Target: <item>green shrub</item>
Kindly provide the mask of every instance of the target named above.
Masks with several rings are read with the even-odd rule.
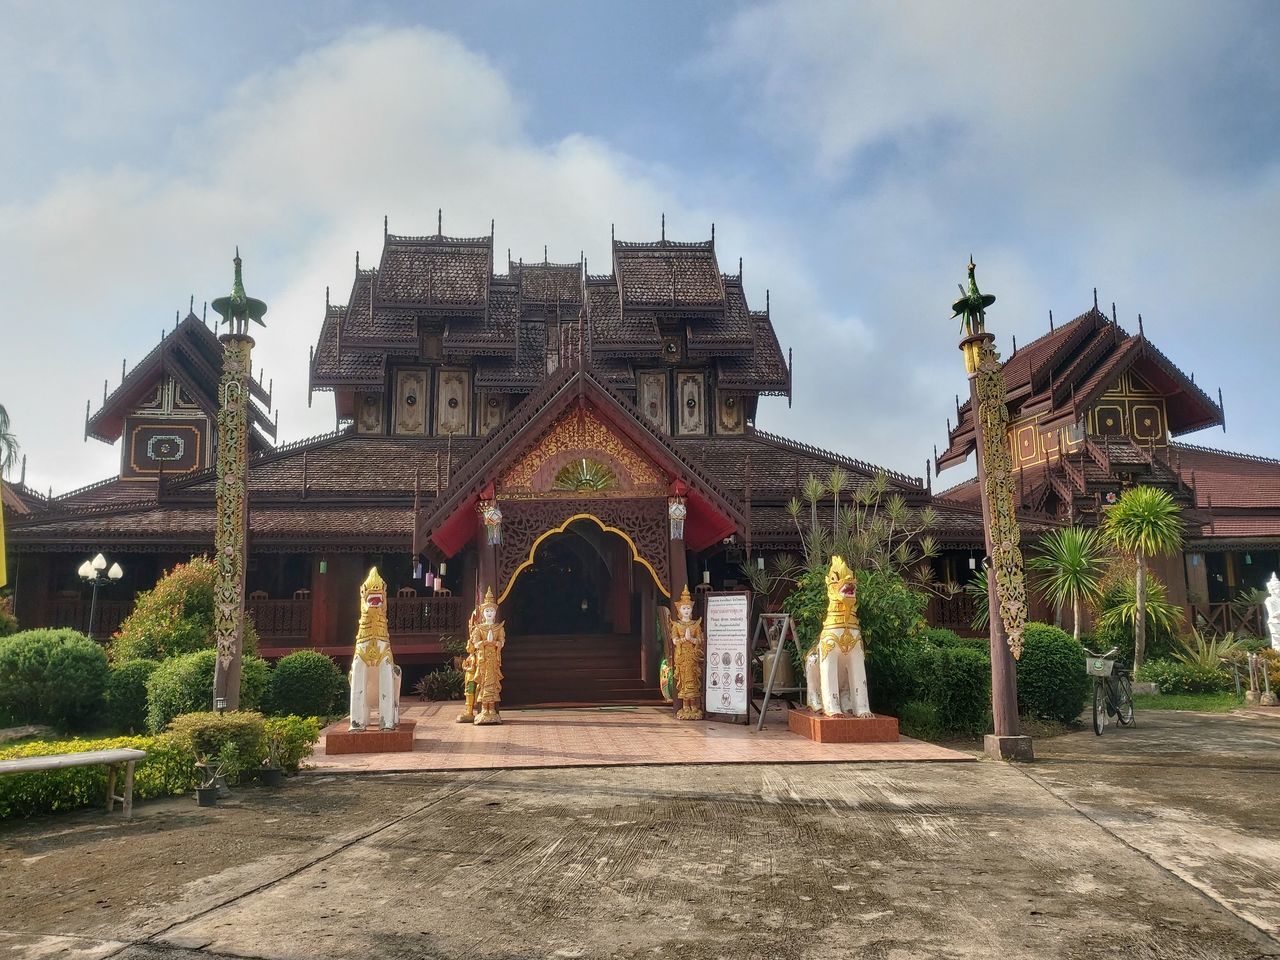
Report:
[[[265,720],[261,713],[241,710],[222,713],[205,711],[184,714],[172,720],[166,732],[189,745],[196,757],[212,757],[222,752],[225,745],[230,744],[234,750],[239,766],[244,769],[260,766],[267,755],[267,742]]]
[[[175,716],[208,709],[212,705],[216,652],[210,649],[171,658],[160,664],[147,680],[147,725],[152,732],[162,731]],[[256,710],[261,706],[269,681],[269,667],[258,657],[246,656],[242,658],[240,705],[242,710]]]
[[[49,724],[62,729],[78,729],[92,723],[101,712],[108,674],[106,655],[99,645],[73,629],[31,629],[0,640],[0,711],[6,712],[11,722]]]
[[[92,740],[37,741],[0,749],[0,760],[127,747],[145,750],[149,756],[135,766],[134,800],[180,795],[195,786],[194,755],[189,745],[170,735],[157,737],[122,737]],[[103,764],[6,775],[0,778],[0,820],[102,805],[106,794],[107,769]]]
[[[294,715],[268,718],[265,723],[265,731],[268,761],[273,766],[277,766],[289,772],[296,772],[304,759],[310,755],[312,747],[318,742],[320,734],[320,724],[315,717],[304,718]]]
[[[989,640],[988,636],[964,637],[949,629],[936,627],[927,627],[922,633],[923,639],[933,646],[951,648],[963,648],[981,651],[989,656]]]
[[[1145,662],[1137,673],[1136,679],[1145,682],[1156,682],[1162,694],[1178,694],[1219,692],[1234,688],[1232,676],[1224,670],[1203,665],[1188,664],[1168,659],[1156,659]]]
[[[991,660],[985,652],[964,646],[944,647],[926,645],[916,653],[915,672],[918,686],[912,699],[931,705],[937,726],[946,732],[977,733],[989,729],[991,706]]]
[[[171,657],[211,648],[214,642],[214,592],[217,568],[206,557],[193,557],[187,564],[179,564],[163,576],[153,589],[139,594],[132,611],[122,624],[111,644],[111,659],[118,661],[143,658],[163,661]],[[247,655],[258,651],[258,635],[250,617],[246,617],[243,649]]]
[[[135,734],[147,728],[147,680],[159,665],[156,661],[140,659],[111,664],[106,691],[106,714],[108,722],[112,729]]]
[[[450,665],[433,670],[421,678],[415,688],[421,699],[429,701],[447,701],[463,699],[464,676],[462,672]]]
[[[922,700],[913,699],[904,702],[899,719],[901,733],[906,736],[921,740],[931,741],[944,738],[948,732],[943,727],[939,719],[937,707],[933,704]]]
[[[19,632],[19,623],[13,612],[12,597],[0,597],[0,637],[9,636]]]
[[[266,703],[269,712],[276,715],[327,716],[333,711],[343,688],[342,673],[331,658],[314,651],[303,650],[288,655],[280,659],[272,669]]]
[[[1068,633],[1051,625],[1033,622],[1026,625],[1021,659],[1017,663],[1018,704],[1020,712],[1031,716],[1064,722],[1075,720],[1082,711],[1090,685],[1085,670],[1085,657],[1082,646]]]

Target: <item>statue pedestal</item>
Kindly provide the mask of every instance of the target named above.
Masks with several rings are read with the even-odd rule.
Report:
[[[877,715],[870,718],[861,718],[854,716],[828,717],[806,708],[788,710],[788,724],[790,731],[819,743],[896,743],[899,739],[898,720],[892,717]]]
[[[360,731],[349,731],[349,718],[335,723],[324,731],[326,755],[339,754],[409,752],[413,751],[413,742],[416,720],[402,718],[397,728],[388,731],[373,727]]]

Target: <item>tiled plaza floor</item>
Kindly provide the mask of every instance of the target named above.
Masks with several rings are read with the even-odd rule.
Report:
[[[325,756],[323,738],[309,763],[322,772],[378,772],[665,764],[949,761],[973,761],[971,755],[904,737],[894,744],[819,744],[787,731],[785,713],[771,711],[764,730],[722,723],[676,721],[668,710],[656,707],[621,707],[503,710],[503,725],[484,727],[455,723],[461,703],[430,703],[405,706],[403,716],[417,720],[413,752]]]

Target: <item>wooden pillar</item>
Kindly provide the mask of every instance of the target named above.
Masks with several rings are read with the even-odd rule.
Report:
[[[660,661],[661,660],[659,639],[656,635],[656,608],[655,599],[656,589],[652,579],[646,571],[643,576],[637,580],[637,592],[640,598],[639,606],[641,646],[641,677],[647,685],[657,685]]]
[[[311,599],[309,641],[313,648],[337,645],[336,630],[337,600],[334,590],[335,576],[330,569],[330,561],[322,556],[313,556],[310,561],[310,581]],[[325,569],[321,572],[322,564]]]
[[[1188,596],[1190,602],[1201,605],[1207,604],[1209,593],[1207,570],[1204,554],[1200,552],[1188,551],[1185,557],[1185,578]]]

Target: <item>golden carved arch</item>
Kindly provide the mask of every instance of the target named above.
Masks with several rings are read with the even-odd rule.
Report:
[[[499,604],[505,601],[523,571],[533,565],[536,552],[539,546],[551,536],[566,532],[571,524],[579,520],[591,520],[604,532],[618,535],[627,543],[631,551],[632,559],[648,571],[661,594],[670,600],[671,594],[658,572],[642,554],[633,538],[624,531],[607,523],[591,513],[582,512],[571,515],[557,526],[548,529],[539,535],[533,542],[526,557],[522,560],[509,577],[498,599]]]

